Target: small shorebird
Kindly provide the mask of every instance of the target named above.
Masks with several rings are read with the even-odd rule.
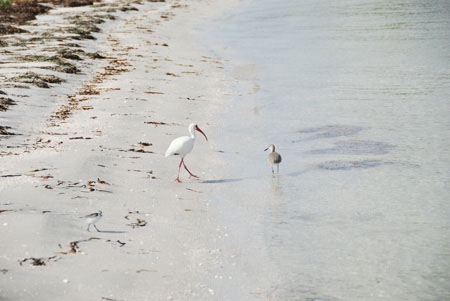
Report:
[[[85,219],[86,223],[88,223],[88,226],[87,231],[90,232],[90,225],[92,224],[98,232],[101,232],[96,226],[95,224],[101,219],[102,215],[102,211],[100,209],[98,212],[92,213],[81,218]]]
[[[271,150],[270,151],[270,153],[268,157],[268,161],[272,168],[272,172],[274,175],[274,171],[273,166],[276,165],[277,167],[277,174],[279,171],[279,164],[281,163],[282,159],[280,154],[276,152],[275,151],[275,145],[271,144],[263,151]]]
[[[196,135],[196,131],[200,132],[205,138],[208,141],[207,137],[199,127],[195,123],[191,123],[188,128],[189,130],[190,136],[184,136],[174,139],[171,143],[165,154],[165,158],[172,155],[177,155],[181,157],[181,159],[177,176],[178,177],[174,180],[180,183],[179,175],[182,164],[184,167],[192,177],[197,178],[199,177],[190,172],[186,166],[184,162],[184,157],[191,152],[194,146]]]

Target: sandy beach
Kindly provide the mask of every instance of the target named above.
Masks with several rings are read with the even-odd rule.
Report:
[[[364,300],[446,300],[450,298],[449,221],[449,96],[450,6],[448,1],[392,3],[376,1],[286,0],[281,4],[275,1],[217,0],[41,0],[16,0],[7,8],[7,1],[0,1],[0,120],[0,300]],[[180,158],[164,156],[173,138],[187,135],[190,123],[197,123],[209,139],[198,133],[193,152],[186,157],[186,164],[197,180],[181,169],[181,183],[175,182]],[[265,150],[272,143],[283,158],[278,173],[272,173]]]
[[[234,243],[227,230],[217,220],[217,212],[209,206],[209,195],[215,188],[214,180],[221,180],[221,169],[226,165],[218,156],[214,136],[218,124],[214,117],[229,100],[231,94],[223,86],[227,80],[220,58],[212,57],[196,43],[201,38],[195,28],[198,24],[208,22],[237,5],[237,1],[169,1],[162,3],[127,1],[125,10],[116,8],[114,1],[105,1],[88,7],[57,8],[20,27],[27,30],[48,30],[58,33],[73,15],[108,15],[98,27],[102,30],[92,34],[96,40],[84,39],[76,41],[79,47],[71,48],[101,55],[101,59],[70,60],[81,71],[75,75],[41,67],[54,66],[53,62],[22,62],[11,55],[12,47],[29,55],[42,54],[62,42],[53,40],[31,45],[13,46],[14,35],[5,40],[10,46],[3,48],[1,72],[4,81],[1,87],[16,103],[0,116],[5,131],[16,135],[1,137],[0,228],[2,240],[0,247],[0,300],[213,300],[262,299],[267,293],[270,277],[245,276],[271,270],[258,266],[259,259],[253,259],[233,248]],[[178,136],[187,135],[187,125],[197,122],[209,138],[209,143],[201,136],[197,138],[194,153],[187,157],[186,163],[201,179],[190,179],[184,170],[181,175],[182,184],[174,183],[179,161],[176,157],[164,158],[164,153],[171,140]],[[52,75],[62,79],[61,83],[48,83],[50,89],[39,87],[34,82],[12,83],[6,80],[25,72]],[[103,211],[103,217],[96,225],[102,232],[87,231],[87,225],[81,217],[99,210]],[[208,186],[201,182],[212,181]]]

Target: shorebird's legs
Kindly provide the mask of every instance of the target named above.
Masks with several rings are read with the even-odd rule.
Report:
[[[182,159],[182,162],[184,167],[188,172],[190,175],[191,176],[195,178],[197,178],[199,177],[191,173],[187,167],[184,162],[184,159]]]
[[[181,183],[181,180],[179,179],[179,175],[181,167],[181,166],[183,163],[183,158],[182,158],[179,165],[179,170],[178,171],[177,178],[174,180],[176,181],[180,183]]]

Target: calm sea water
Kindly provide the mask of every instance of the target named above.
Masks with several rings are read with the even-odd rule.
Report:
[[[450,2],[446,0],[426,1],[342,0],[287,0],[279,1],[259,0],[251,2],[244,1],[241,7],[213,25],[208,32],[208,44],[216,54],[229,60],[226,69],[236,79],[228,85],[239,93],[221,117],[224,125],[215,138],[229,167],[221,191],[217,191],[215,205],[223,212],[222,221],[242,236],[241,252],[249,255],[264,252],[277,267],[271,277],[271,290],[264,296],[278,300],[450,300]],[[278,176],[272,177],[263,149],[274,143],[284,159]],[[263,247],[251,243],[254,239],[263,242]]]

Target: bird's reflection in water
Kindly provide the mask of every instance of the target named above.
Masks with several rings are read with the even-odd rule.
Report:
[[[280,200],[282,199],[284,195],[282,183],[280,179],[280,176],[276,175],[277,176],[272,176],[270,180],[270,185],[273,196],[278,200]]]

